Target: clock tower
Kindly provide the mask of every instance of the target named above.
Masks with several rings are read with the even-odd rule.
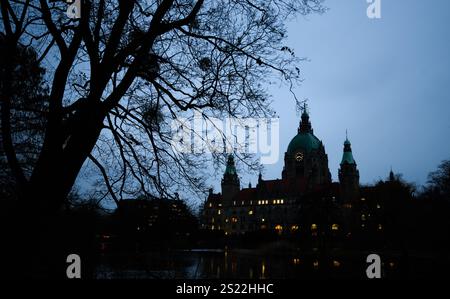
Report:
[[[291,179],[304,178],[310,186],[319,185],[331,183],[331,175],[328,168],[328,158],[322,142],[314,134],[307,110],[306,103],[302,109],[302,114],[300,124],[296,135],[290,142],[284,158],[285,163],[282,175],[283,179]]]

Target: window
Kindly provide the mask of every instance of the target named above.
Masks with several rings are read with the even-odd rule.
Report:
[[[312,224],[311,227],[312,232],[313,231],[317,230],[317,224]]]
[[[220,208],[217,212],[218,215],[221,215],[221,211]]]
[[[291,227],[291,231],[297,231],[299,229],[298,225],[292,225]]]
[[[258,200],[258,205],[261,205],[261,200]]]
[[[331,228],[334,232],[335,231],[339,230],[339,225],[337,224],[332,224]]]
[[[265,204],[268,204],[268,200],[267,201],[266,199]]]
[[[278,200],[273,200],[273,204],[277,204],[278,202]]]
[[[364,214],[361,215],[361,220],[364,221],[366,221],[366,215]]]
[[[282,198],[280,201],[281,204],[284,204],[284,200]]]
[[[382,230],[383,228],[382,224],[378,224],[378,230]]]
[[[209,207],[211,208],[212,207],[212,203],[209,203]]]
[[[244,205],[244,201],[243,202],[242,200],[241,205]]]
[[[248,213],[248,215],[253,215],[253,210],[250,210]]]

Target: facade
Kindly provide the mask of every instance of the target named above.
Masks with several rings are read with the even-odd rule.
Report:
[[[229,155],[226,167],[221,184],[221,193],[215,193],[211,191],[204,204],[201,216],[201,224],[203,229],[210,230],[221,230],[227,235],[242,234],[264,230],[274,231],[280,234],[308,231],[312,236],[324,232],[348,234],[354,218],[353,209],[361,201],[359,183],[359,172],[352,151],[350,142],[347,137],[344,143],[343,155],[339,171],[339,182],[332,182],[328,164],[328,158],[322,141],[314,135],[308,112],[305,107],[302,112],[301,119],[297,132],[289,144],[284,156],[284,167],[280,179],[272,180],[265,180],[260,173],[256,187],[241,188],[239,179],[233,155]]]

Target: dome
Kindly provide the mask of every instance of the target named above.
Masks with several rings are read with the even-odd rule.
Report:
[[[287,153],[289,154],[293,154],[298,151],[311,152],[312,150],[316,150],[320,148],[321,144],[321,141],[315,136],[312,133],[308,132],[302,132],[298,134],[291,140],[291,141],[288,146]]]

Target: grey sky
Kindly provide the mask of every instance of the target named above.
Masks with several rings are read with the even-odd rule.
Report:
[[[440,161],[450,158],[450,23],[450,0],[421,1],[417,0],[382,0],[382,18],[377,20],[367,18],[366,11],[368,5],[366,0],[327,0],[326,4],[330,9],[326,14],[301,17],[289,24],[288,31],[289,36],[288,45],[294,48],[297,56],[306,57],[310,60],[302,64],[302,73],[305,81],[295,92],[300,99],[308,98],[314,132],[324,143],[329,159],[329,167],[335,181],[347,128],[355,157],[358,164],[362,183],[370,183],[387,176],[391,166],[395,172],[403,173],[406,180],[421,184],[425,183],[427,174],[436,168]],[[284,152],[291,138],[296,134],[299,119],[292,97],[285,88],[272,88],[268,91],[273,95],[274,107],[280,117],[280,159],[276,165],[266,165],[265,178],[281,178]],[[242,185],[248,184],[249,177],[243,177]],[[250,179],[256,183],[256,176]]]

